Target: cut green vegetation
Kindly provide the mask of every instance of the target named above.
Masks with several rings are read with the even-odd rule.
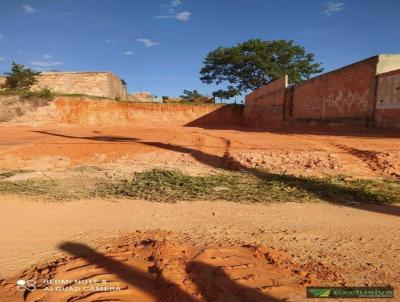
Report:
[[[258,170],[257,175],[246,172],[235,172],[204,176],[192,176],[176,171],[156,169],[150,171],[135,173],[132,177],[112,179],[106,178],[89,188],[82,182],[76,181],[79,185],[69,186],[59,181],[45,180],[36,181],[28,180],[11,182],[0,179],[0,194],[15,194],[34,195],[54,199],[69,199],[95,197],[114,198],[127,198],[140,199],[163,202],[174,202],[180,200],[224,200],[242,202],[294,202],[325,201],[335,203],[400,203],[400,182],[396,180],[367,180],[351,179],[343,177],[330,177],[320,178],[273,174]]]
[[[90,198],[96,195],[92,190],[84,188],[64,188],[63,183],[51,180],[42,179],[38,180],[28,179],[30,180],[26,180],[10,181],[0,180],[0,194],[29,196],[34,197],[38,197],[49,200],[71,200],[85,198]]]
[[[32,196],[36,195],[41,196],[48,196],[52,194],[50,193],[55,192],[56,184],[51,181],[43,180],[32,180],[10,181],[6,181],[0,180],[0,194],[10,194],[27,195]]]
[[[260,171],[255,175],[243,172],[230,173],[207,176],[192,176],[176,171],[156,169],[147,172],[137,173],[130,179],[121,179],[98,190],[101,196],[124,196],[139,199],[162,201],[193,200],[197,199],[257,202],[281,202],[290,201],[297,202],[323,200],[330,202],[391,203],[400,201],[400,182],[393,180],[349,180],[343,177],[322,178],[306,177],[299,177],[286,175],[272,174]]]

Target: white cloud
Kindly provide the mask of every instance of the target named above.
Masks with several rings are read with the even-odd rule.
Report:
[[[155,17],[161,19],[166,19],[175,18],[175,16],[171,15],[159,15]]]
[[[185,21],[185,22],[189,20],[192,14],[191,12],[187,11],[183,11],[178,13],[176,12],[176,8],[181,5],[182,5],[182,0],[171,0],[169,4],[167,5],[162,5],[161,8],[166,8],[166,14],[164,15],[160,15],[156,16],[156,18],[163,19],[172,19],[170,18],[176,19],[180,21]]]
[[[133,51],[129,50],[127,51],[125,51],[124,54],[127,55],[132,55],[135,53]]]
[[[1,34],[0,35],[0,40],[2,40],[4,36]]]
[[[182,12],[181,12],[177,14],[176,14],[175,18],[180,21],[188,21],[190,17],[192,14],[192,13],[188,11],[184,11]]]
[[[192,13],[188,11],[184,11],[179,13],[171,15],[160,15],[156,16],[156,18],[161,19],[169,19],[174,18],[180,21],[188,21],[192,14]]]
[[[62,62],[52,61],[34,61],[30,63],[32,66],[40,68],[46,68],[50,67],[63,65],[63,63]]]
[[[182,4],[182,1],[180,0],[172,0],[170,4],[172,7],[176,7]]]
[[[51,59],[52,57],[52,55],[46,54],[44,54],[43,57],[45,59]]]
[[[0,57],[0,61],[3,61],[5,58],[6,57]]]
[[[106,39],[105,42],[109,43],[113,43],[117,41],[114,39]]]
[[[22,8],[25,12],[30,13],[35,13],[36,11],[36,9],[31,6],[27,4],[26,4],[22,6]]]
[[[153,41],[150,39],[144,38],[140,38],[136,40],[143,43],[145,47],[149,47],[158,45],[161,43]]]
[[[334,13],[336,13],[345,9],[345,4],[340,2],[328,2],[326,3],[325,4],[325,10],[323,11],[325,15],[330,15]]]

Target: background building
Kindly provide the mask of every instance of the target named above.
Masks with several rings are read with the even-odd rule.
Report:
[[[49,89],[56,93],[63,94],[82,94],[101,97],[112,98],[119,98],[122,100],[127,100],[127,93],[125,83],[116,75],[110,72],[43,72],[35,78],[39,81],[30,89],[33,90],[39,90],[45,88]],[[6,76],[0,76],[0,85],[6,82]]]

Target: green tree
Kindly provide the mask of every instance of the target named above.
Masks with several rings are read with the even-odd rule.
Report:
[[[180,98],[185,101],[192,102],[198,102],[211,103],[213,102],[213,98],[210,98],[200,93],[196,90],[191,91],[189,90],[184,90],[182,95],[180,95]]]
[[[212,93],[212,95],[216,98],[224,99],[228,99],[235,96],[240,94],[240,91],[232,86],[228,86],[228,89],[226,90],[218,90]]]
[[[190,91],[185,89],[180,97],[185,100],[191,100],[206,97],[200,93],[196,90]]]
[[[205,83],[210,84],[214,83],[216,84],[227,83],[227,89],[214,92],[214,97],[229,98],[250,90],[255,90],[272,81],[288,75],[290,85],[294,84],[310,78],[312,74],[318,73],[322,72],[321,63],[314,63],[314,54],[310,53],[306,53],[304,47],[295,44],[290,40],[280,40],[264,41],[260,39],[252,39],[233,47],[221,47],[209,53],[204,60],[204,66],[201,70],[201,80]]]
[[[4,85],[5,88],[10,89],[28,89],[37,82],[36,78],[35,77],[40,74],[40,72],[36,72],[29,68],[27,68],[23,65],[12,62],[11,71],[6,73],[7,77],[6,82]]]

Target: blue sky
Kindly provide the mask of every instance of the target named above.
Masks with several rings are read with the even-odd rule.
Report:
[[[291,39],[316,55],[316,60],[324,64],[325,72],[379,53],[400,53],[400,0],[308,1],[226,0],[29,0],[0,0],[0,73],[8,71],[12,60],[34,68],[73,71],[88,70],[111,71],[123,78],[128,84],[129,91],[149,91],[158,96],[166,95],[173,96],[179,95],[183,89],[196,89],[209,94],[217,87],[200,83],[199,72],[204,58],[208,52],[220,46],[231,46],[251,38],[260,38],[265,40],[282,39]]]

